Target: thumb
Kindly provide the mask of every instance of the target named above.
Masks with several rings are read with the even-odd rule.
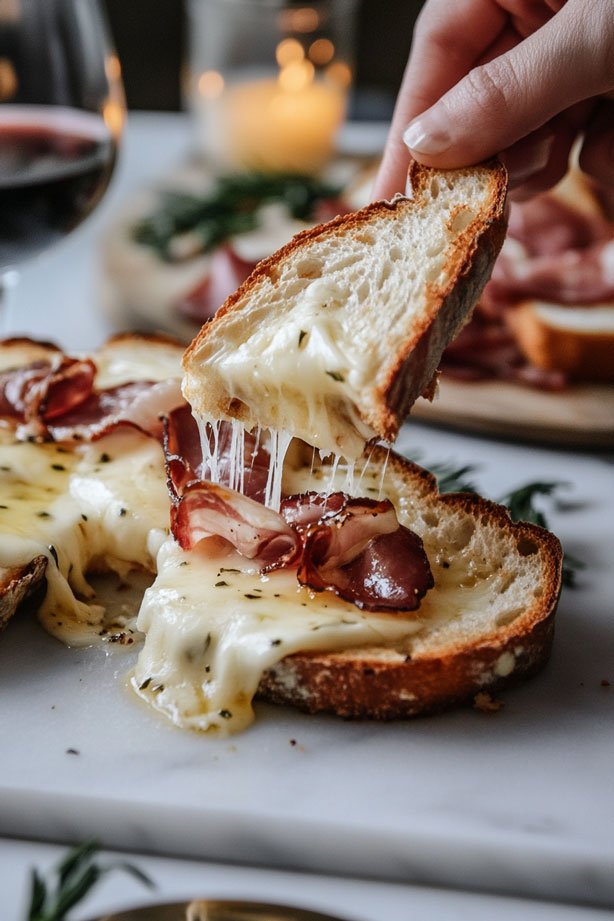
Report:
[[[506,53],[472,70],[433,106],[411,122],[404,134],[404,140],[415,159],[430,166],[459,167],[477,162],[506,149],[576,102],[607,91],[612,78],[610,50],[614,41],[612,18],[608,16],[609,0],[569,0],[563,9],[538,30]]]

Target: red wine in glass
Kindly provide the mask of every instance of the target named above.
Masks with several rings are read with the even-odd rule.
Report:
[[[15,277],[14,269],[72,231],[92,211],[107,188],[113,170],[123,119],[124,104],[119,64],[110,44],[102,0],[21,0],[9,3],[0,0],[0,57],[3,75],[0,84],[0,301],[4,281]],[[6,333],[10,326],[6,310],[0,320]]]
[[[0,106],[0,267],[16,265],[45,248],[71,231],[92,211],[105,191],[111,177],[116,155],[116,143],[101,117],[93,113],[56,106]]]

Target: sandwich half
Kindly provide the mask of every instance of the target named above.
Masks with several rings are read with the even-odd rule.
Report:
[[[410,196],[377,203],[295,236],[285,247],[260,264],[192,343],[184,356],[184,394],[196,413],[206,419],[238,420],[250,431],[257,425],[298,437],[322,451],[354,460],[360,456],[366,442],[377,437],[392,441],[415,400],[430,388],[444,348],[464,324],[487,281],[505,234],[506,173],[500,163],[494,162],[463,170],[435,171],[413,162],[407,179]]]

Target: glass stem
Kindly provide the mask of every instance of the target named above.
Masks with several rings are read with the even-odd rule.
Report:
[[[0,275],[0,338],[9,338],[13,333],[13,315],[12,311],[13,303],[13,291],[18,281],[18,274],[16,270],[10,269]]]

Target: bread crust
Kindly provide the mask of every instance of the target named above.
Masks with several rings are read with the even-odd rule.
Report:
[[[10,619],[17,611],[21,604],[25,601],[44,585],[44,581],[47,564],[47,559],[43,554],[35,557],[28,563],[23,565],[0,569],[0,631],[6,627]]]
[[[490,276],[496,259],[502,246],[507,226],[505,211],[507,184],[507,172],[499,161],[493,160],[483,165],[492,170],[490,203],[483,213],[469,224],[455,242],[452,260],[454,269],[445,288],[431,283],[428,288],[428,310],[421,326],[416,328],[413,338],[401,344],[394,364],[379,391],[381,410],[375,429],[380,436],[388,440],[394,440],[402,423],[416,400],[428,387],[435,374],[444,349],[466,323]],[[413,191],[412,203],[419,208],[426,187],[438,172],[413,161],[409,166],[408,181]]]
[[[490,275],[504,238],[507,224],[505,210],[507,174],[504,166],[496,159],[481,165],[489,171],[490,198],[487,206],[458,236],[453,246],[450,279],[444,288],[430,283],[428,290],[428,308],[422,321],[416,324],[411,338],[401,343],[386,379],[376,390],[373,406],[356,406],[361,419],[378,437],[393,441],[412,405],[433,380],[443,350],[466,321]],[[186,371],[206,339],[217,328],[217,324],[241,301],[252,293],[262,278],[268,278],[274,283],[279,274],[279,265],[316,240],[354,232],[365,228],[373,218],[394,219],[400,209],[417,210],[422,208],[426,189],[442,173],[413,161],[409,169],[408,182],[412,190],[412,197],[398,196],[390,201],[376,201],[355,212],[337,217],[325,224],[302,231],[276,253],[259,263],[251,274],[223,304],[212,321],[204,326],[184,353],[183,366]],[[221,417],[235,414],[227,399],[218,401],[214,411]],[[458,173],[471,173],[468,168]],[[241,419],[240,407],[236,414]]]
[[[562,371],[575,381],[614,382],[614,334],[566,329],[546,323],[535,310],[536,302],[524,301],[506,311],[506,322],[514,334],[519,345],[529,362],[538,368]],[[588,311],[608,304],[582,308]]]
[[[551,532],[525,522],[513,523],[504,507],[470,494],[438,494],[436,480],[431,474],[409,461],[392,454],[388,463],[405,479],[409,488],[447,507],[464,511],[476,518],[505,529],[529,551],[541,554],[542,572],[541,595],[510,623],[488,632],[477,641],[449,643],[408,656],[388,650],[370,650],[323,654],[302,653],[289,656],[263,675],[259,688],[259,697],[278,704],[289,704],[309,712],[330,712],[342,717],[387,720],[415,717],[448,709],[459,704],[470,702],[478,691],[502,689],[538,672],[548,660],[553,638],[555,613],[561,589],[562,551],[559,541]],[[380,447],[373,456],[383,459]]]

